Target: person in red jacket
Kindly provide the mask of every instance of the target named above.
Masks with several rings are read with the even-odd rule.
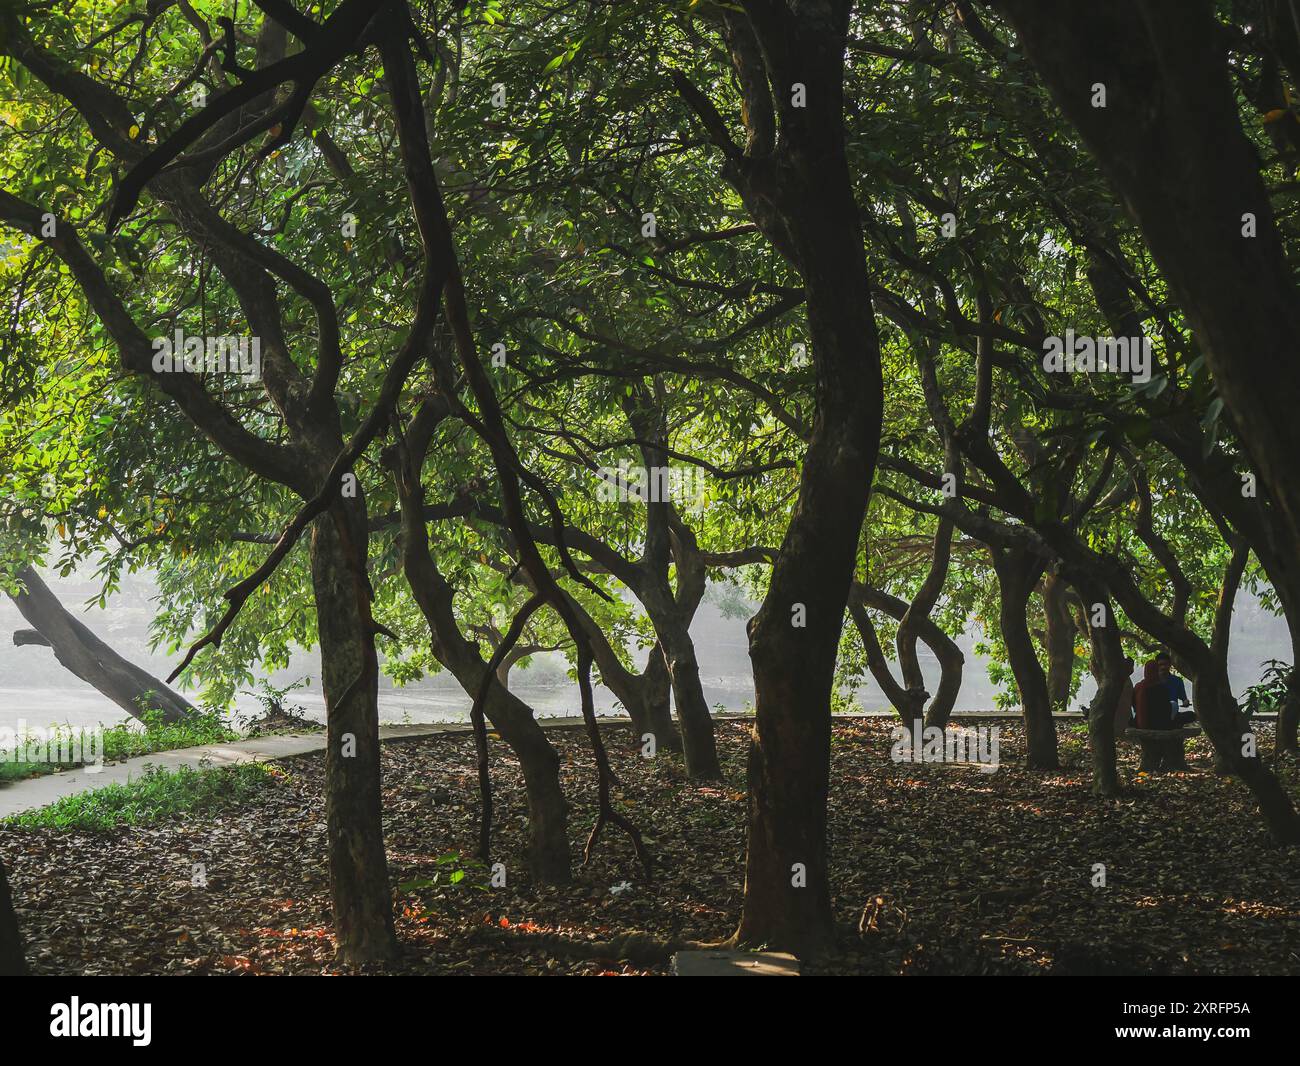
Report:
[[[1161,676],[1158,663],[1154,659],[1144,664],[1143,679],[1134,687],[1135,726],[1139,729],[1173,729],[1178,727],[1173,718],[1173,707],[1169,691]]]

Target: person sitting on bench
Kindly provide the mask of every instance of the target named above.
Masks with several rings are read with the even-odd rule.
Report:
[[[1185,739],[1187,732],[1180,727],[1191,714],[1179,710],[1156,659],[1144,664],[1144,678],[1134,689],[1135,728],[1130,735],[1135,736],[1142,749],[1141,769],[1144,773],[1177,772],[1186,771]]]
[[[1156,656],[1155,661],[1159,669],[1161,679],[1164,683],[1169,695],[1173,720],[1176,725],[1187,724],[1195,719],[1195,715],[1191,708],[1184,680],[1172,672],[1172,658],[1168,652],[1162,650]]]
[[[1134,688],[1134,726],[1140,730],[1171,730],[1179,727],[1173,717],[1174,706],[1156,660],[1144,663],[1144,677]]]

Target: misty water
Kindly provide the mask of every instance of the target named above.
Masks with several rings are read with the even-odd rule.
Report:
[[[113,724],[127,719],[126,713],[61,667],[47,647],[13,645],[12,632],[29,627],[11,601],[0,595],[0,727]],[[155,589],[145,576],[128,577],[105,609],[84,607],[100,590],[90,576],[65,578],[44,571],[43,577],[65,605],[117,652],[162,679],[181,658],[149,650],[148,627],[153,614]],[[723,609],[724,600],[735,604],[734,593],[712,587],[691,626],[708,705],[743,711],[754,695],[743,618]],[[1261,662],[1272,657],[1290,661],[1289,642],[1284,621],[1265,610],[1253,596],[1243,589],[1234,616],[1229,667],[1235,694],[1259,679]],[[454,679],[445,672],[399,688],[383,677],[379,701],[381,720],[388,723],[458,721],[468,718],[469,700]],[[511,688],[541,716],[567,716],[579,713],[577,686],[567,677],[567,664],[561,655],[537,655],[529,667],[511,671]],[[980,634],[971,631],[956,638],[968,657],[957,712],[994,710],[995,687],[987,676],[987,663],[973,651]],[[319,685],[319,657],[315,651],[296,654],[288,669],[272,674],[271,681],[280,687],[305,676],[311,684],[290,694],[288,704],[300,706],[309,717],[323,720],[324,706]],[[855,694],[862,711],[887,711],[889,705],[870,678]],[[617,702],[608,689],[596,686],[597,712],[619,713]],[[238,695],[234,714],[253,715],[259,707],[250,692]],[[931,692],[938,679],[938,668],[922,644],[921,654]],[[1089,698],[1093,687],[1087,678],[1075,704]]]

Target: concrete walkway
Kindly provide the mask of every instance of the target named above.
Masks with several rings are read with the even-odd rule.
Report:
[[[105,765],[97,771],[83,768],[26,779],[0,789],[0,818],[47,806],[65,797],[119,783],[123,784],[143,776],[149,766],[170,772],[186,766],[195,769],[216,769],[244,763],[278,761],[324,751],[327,736],[322,732],[287,734],[159,752]],[[393,724],[380,726],[380,743],[394,743],[442,734],[461,734],[473,731],[469,722],[448,723]],[[579,728],[584,726],[583,718],[575,716],[538,719],[545,728]],[[601,725],[626,725],[631,721],[627,717],[601,715]],[[747,717],[741,713],[715,716],[719,720]]]
[[[105,765],[97,772],[83,768],[26,779],[0,789],[0,818],[49,805],[67,796],[137,779],[150,767],[171,771],[184,767],[196,769],[214,769],[246,763],[276,761],[324,751],[326,740],[324,730],[318,733],[287,734],[160,752]],[[469,723],[429,723],[414,725],[383,725],[380,729],[381,744],[445,733],[470,732]]]
[[[82,768],[28,779],[0,788],[0,818],[47,806],[67,796],[137,779],[150,767],[173,771],[185,766],[197,769],[213,769],[245,763],[275,761],[311,754],[325,749],[325,732],[279,735],[155,753],[104,766],[96,773]],[[392,743],[442,734],[471,732],[469,722],[380,725],[380,743]],[[1017,714],[976,712],[953,714],[953,721],[1020,720]],[[580,728],[584,724],[581,717],[550,717],[538,720],[546,728]],[[894,717],[891,711],[836,715],[835,719]],[[627,717],[601,715],[601,725],[628,725]],[[744,719],[752,716],[736,712],[727,712],[713,716],[719,721]],[[1058,721],[1082,721],[1079,715],[1052,715]]]

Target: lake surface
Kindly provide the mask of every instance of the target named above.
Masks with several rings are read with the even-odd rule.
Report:
[[[127,720],[128,715],[57,664],[50,648],[13,646],[12,630],[28,627],[10,600],[0,595],[0,726],[42,727],[57,723],[88,727]],[[116,651],[160,678],[166,676],[181,657],[157,654],[148,648],[148,627],[152,614],[153,584],[140,576],[126,579],[106,610],[82,608],[98,592],[94,581],[43,575],[62,602]],[[715,602],[705,599],[692,627],[707,703],[741,711],[754,698],[743,618],[727,617]],[[1289,642],[1284,622],[1264,610],[1254,598],[1243,592],[1235,615],[1229,667],[1235,693],[1258,680],[1260,661],[1269,658],[1290,659]],[[462,721],[468,718],[470,700],[452,678],[444,673],[398,689],[384,679],[379,699],[381,721],[392,723]],[[530,668],[511,672],[511,688],[541,716],[570,716],[579,713],[577,686],[566,677],[567,663],[557,654],[537,656]],[[957,638],[968,659],[957,711],[992,710],[996,688],[988,679],[985,661],[973,653],[977,632]],[[302,676],[313,678],[313,686],[290,693],[289,701],[320,721],[325,709],[319,689],[319,657],[313,652],[295,656],[288,669],[273,675],[272,681],[281,687]],[[889,709],[875,682],[868,681],[855,695],[862,710]],[[614,694],[599,686],[594,690],[598,713],[618,713]],[[241,694],[236,700],[236,714],[256,713],[257,703],[251,694]],[[923,664],[931,692],[938,679],[937,666],[922,647]],[[1075,703],[1086,701],[1094,690],[1087,680]]]

